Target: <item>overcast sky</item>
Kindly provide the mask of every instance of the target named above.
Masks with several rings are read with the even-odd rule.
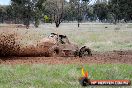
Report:
[[[11,0],[0,0],[0,5],[8,5],[9,4]]]
[[[10,4],[10,1],[12,0],[0,0],[0,5],[6,5]],[[92,0],[91,4],[93,4],[95,0]],[[70,0],[66,0],[68,1]]]

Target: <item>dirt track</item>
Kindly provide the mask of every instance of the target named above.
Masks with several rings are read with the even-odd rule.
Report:
[[[94,56],[84,58],[74,57],[5,57],[7,58],[3,57],[0,57],[0,64],[12,64],[10,65],[19,64],[37,64],[41,63],[48,64],[79,64],[83,63],[92,64],[96,63],[97,64],[115,63],[128,64],[132,64],[132,51],[112,51],[114,52],[98,53],[92,55]]]

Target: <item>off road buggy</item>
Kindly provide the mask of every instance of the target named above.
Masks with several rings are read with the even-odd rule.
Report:
[[[45,52],[46,52],[48,56],[52,57],[56,56],[63,57],[67,57],[71,56],[75,57],[77,56],[81,57],[86,56],[90,56],[92,55],[91,50],[92,49],[87,48],[89,47],[84,46],[80,48],[79,47],[78,45],[74,44],[69,41],[67,36],[65,35],[55,33],[51,33],[50,35],[42,40],[41,45],[40,43],[38,44],[41,49],[41,50],[45,50]]]

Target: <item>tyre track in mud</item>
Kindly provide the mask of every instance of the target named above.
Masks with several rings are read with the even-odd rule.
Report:
[[[0,64],[12,65],[19,64],[132,64],[132,51],[111,51],[113,52],[97,53],[93,54],[92,56],[80,58],[78,57],[0,57]]]

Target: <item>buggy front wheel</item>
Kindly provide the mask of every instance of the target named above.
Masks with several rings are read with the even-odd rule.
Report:
[[[81,48],[79,52],[79,57],[81,57],[92,56],[91,49],[90,49],[85,46]]]

